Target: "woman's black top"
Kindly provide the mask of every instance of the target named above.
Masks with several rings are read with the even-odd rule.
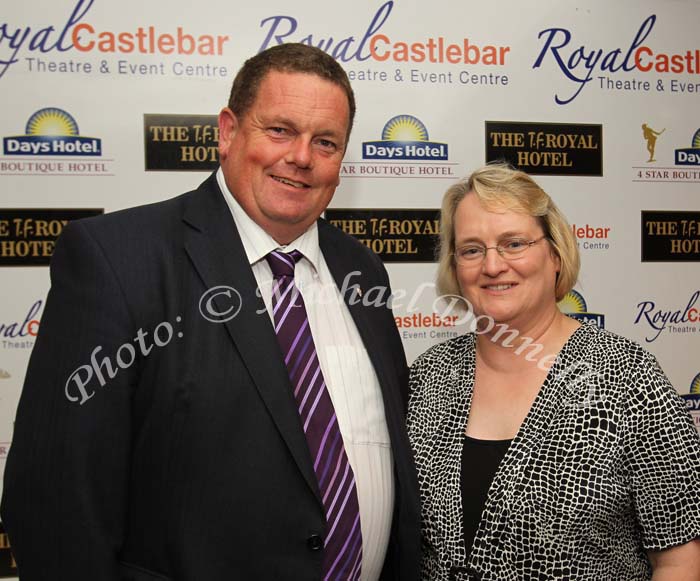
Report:
[[[465,435],[462,454],[461,485],[464,535],[467,559],[469,558],[473,541],[477,531],[490,486],[498,468],[510,445],[512,440],[478,440]]]

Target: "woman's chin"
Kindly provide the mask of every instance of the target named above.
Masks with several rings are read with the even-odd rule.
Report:
[[[513,319],[513,313],[508,310],[491,309],[480,313],[475,312],[474,315],[480,330],[488,329],[489,326],[500,325],[508,325]]]

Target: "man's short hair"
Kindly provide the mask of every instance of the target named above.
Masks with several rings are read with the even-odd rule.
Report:
[[[246,60],[234,79],[229,99],[228,106],[239,119],[245,116],[257,97],[261,82],[270,71],[312,74],[331,82],[340,87],[345,93],[348,100],[349,114],[347,136],[348,140],[352,129],[356,108],[354,94],[346,73],[335,59],[319,48],[299,43],[287,43],[274,46]]]

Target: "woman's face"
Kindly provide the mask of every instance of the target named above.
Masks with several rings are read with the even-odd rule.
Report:
[[[556,278],[561,262],[552,249],[548,240],[543,239],[527,248],[523,253],[514,257],[502,257],[495,248],[487,250],[485,258],[466,264],[456,264],[456,275],[462,294],[472,305],[476,315],[488,315],[497,323],[502,323],[521,329],[540,320],[556,309],[555,286]],[[474,193],[470,191],[458,205],[454,216],[455,232],[455,248],[458,250],[468,243],[479,243],[486,247],[493,247],[511,238],[520,238],[529,241],[540,239],[545,233],[537,219],[529,215],[509,211],[493,212],[485,210]]]

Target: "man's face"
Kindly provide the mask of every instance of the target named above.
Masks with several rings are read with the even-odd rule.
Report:
[[[263,78],[255,101],[241,119],[237,118],[230,109],[224,107],[219,116],[220,139],[219,144],[220,162],[228,188],[249,216],[279,243],[286,244],[298,237],[318,218],[328,205],[339,182],[339,172],[346,145],[349,116],[347,96],[339,86],[312,74],[271,71]]]

